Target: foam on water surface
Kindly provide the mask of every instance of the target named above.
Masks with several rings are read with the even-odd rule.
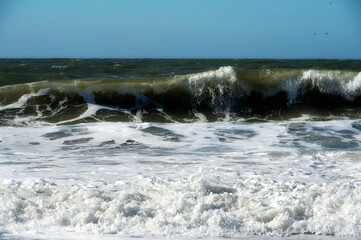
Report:
[[[172,236],[176,237],[189,236],[237,237],[247,235],[255,235],[285,236],[296,234],[349,235],[359,235],[361,190],[359,182],[354,181],[325,184],[301,184],[290,181],[285,182],[256,179],[237,180],[230,182],[221,181],[220,177],[211,180],[199,173],[184,179],[173,180],[141,178],[137,182],[127,183],[120,181],[110,184],[102,183],[83,185],[60,186],[42,179],[19,182],[4,180],[1,184],[2,192],[1,225],[7,227],[2,231],[19,232],[27,231],[42,233],[73,232],[78,233],[107,234]]]
[[[0,224],[2,232],[16,235],[28,232],[36,234],[55,234],[63,232],[82,234],[158,236],[187,237],[239,237],[247,235],[286,236],[294,234],[310,234],[359,236],[361,223],[361,193],[359,173],[361,169],[360,152],[360,122],[348,120],[321,122],[297,121],[258,123],[232,122],[173,124],[141,123],[97,123],[59,126],[27,127],[18,128],[0,127],[0,142],[1,188]]]
[[[112,172],[113,165],[118,166],[117,172],[122,171],[127,175],[132,173],[136,169],[146,175],[164,175],[170,177],[169,171],[177,177],[177,172],[201,167],[211,169],[228,168],[232,169],[234,163],[239,163],[235,169],[229,171],[236,174],[239,167],[246,173],[250,174],[249,168],[254,165],[242,163],[254,162],[255,168],[259,175],[264,175],[262,165],[279,165],[272,174],[279,178],[285,171],[279,167],[287,168],[289,164],[303,169],[302,163],[316,161],[324,161],[323,166],[334,164],[346,170],[338,160],[349,153],[357,153],[360,148],[360,130],[358,121],[343,121],[311,122],[296,121],[292,122],[256,123],[234,122],[179,124],[123,123],[105,123],[58,126],[18,128],[1,128],[0,144],[2,165],[11,165],[13,170],[20,167],[20,173],[34,169],[34,174],[42,178],[48,178],[47,174],[55,169],[59,172],[66,171],[73,174],[77,179],[82,178],[81,171],[93,173],[97,176],[101,177],[104,171],[97,171],[98,165]],[[143,166],[156,169],[153,173]],[[79,163],[86,168],[79,168]]]

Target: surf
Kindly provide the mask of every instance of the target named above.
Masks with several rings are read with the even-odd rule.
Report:
[[[97,79],[89,80],[43,81],[5,86],[0,87],[0,113],[7,119],[23,118],[24,125],[27,120],[58,124],[79,122],[110,121],[188,122],[198,121],[201,114],[206,121],[223,121],[228,118],[233,120],[258,118],[275,120],[296,118],[305,115],[313,115],[322,118],[329,116],[356,118],[360,116],[361,88],[361,72],[351,71],[302,69],[256,70],[250,70],[229,66],[225,66],[218,69],[199,73],[182,75],[166,78],[151,78],[112,80]],[[11,125],[11,121],[8,121],[5,125]],[[315,115],[316,109],[320,114]]]

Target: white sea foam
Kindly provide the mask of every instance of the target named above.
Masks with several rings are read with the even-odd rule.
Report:
[[[294,234],[310,233],[326,235],[360,235],[359,225],[361,220],[361,187],[359,182],[352,181],[341,183],[318,184],[308,185],[295,183],[291,181],[281,182],[270,180],[250,179],[225,182],[204,177],[200,172],[192,176],[174,181],[155,178],[144,178],[130,184],[122,181],[109,184],[101,183],[84,185],[60,186],[42,179],[20,182],[5,180],[0,184],[1,190],[0,224],[6,227],[6,231],[17,232],[25,231],[55,233],[64,231],[69,232],[101,234],[127,234],[185,237],[209,236],[234,237],[253,234],[282,236]]]
[[[26,102],[32,97],[41,96],[43,96],[49,93],[50,92],[50,88],[43,88],[45,89],[40,89],[40,90],[36,92],[32,91],[30,93],[22,95],[18,100],[18,101],[13,103],[2,106],[0,106],[0,111],[7,110],[5,109],[19,108],[23,107]],[[29,85],[29,86],[31,90],[31,85]]]
[[[31,233],[60,234],[64,233],[85,234],[118,234],[122,236],[205,237],[238,237],[250,234],[276,236],[306,233],[361,236],[361,230],[361,177],[360,146],[361,138],[359,121],[346,120],[322,122],[299,121],[257,123],[233,122],[174,124],[138,123],[98,123],[63,126],[25,127],[20,128],[0,127],[0,175],[0,230],[12,235]]]
[[[221,67],[219,69],[196,74],[192,74],[187,76],[188,81],[182,86],[187,90],[200,101],[206,96],[211,96],[211,104],[215,106],[215,105],[224,104],[227,97],[229,100],[231,93],[232,95],[233,88],[238,79],[233,67],[229,66]],[[245,82],[240,82],[243,86],[243,91],[248,93],[249,92]],[[230,105],[229,103],[225,105]],[[238,93],[241,94],[241,92]]]
[[[353,100],[361,95],[361,73],[334,71],[308,70],[303,72],[302,76],[296,78],[290,79],[284,83],[284,89],[287,91],[289,100],[292,101],[296,99],[299,96],[305,93],[308,84],[310,83],[313,85],[310,87],[316,87],[322,93],[338,95],[342,96],[349,100]]]
[[[90,170],[77,167],[83,161],[105,163],[102,167],[116,176],[118,170],[126,175],[131,174],[133,168],[148,176],[162,174],[170,171],[177,176],[178,166],[181,170],[194,169],[195,165],[209,170],[219,168],[220,160],[222,167],[231,169],[234,162],[238,162],[240,167],[232,170],[232,174],[251,174],[254,169],[258,175],[265,174],[264,169],[256,164],[279,164],[269,176],[282,178],[285,173],[282,164],[288,165],[288,161],[292,161],[292,166],[302,172],[304,167],[302,164],[308,162],[311,166],[316,156],[313,152],[327,152],[332,155],[320,154],[320,161],[325,162],[321,167],[340,167],[348,172],[343,162],[336,162],[343,158],[345,151],[358,151],[360,147],[361,136],[358,130],[353,127],[358,122],[348,121],[308,122],[294,122],[256,123],[229,122],[180,124],[118,123],[83,124],[71,126],[61,126],[14,128],[1,128],[0,145],[1,152],[0,156],[3,161],[23,173],[30,165],[15,164],[19,160],[35,164],[35,176],[45,179],[52,168],[36,168],[42,161],[45,165],[52,163],[59,173],[73,172],[73,177],[87,181],[86,174],[90,172],[101,178],[102,173],[97,172],[98,166],[85,164]],[[152,173],[142,167],[143,161],[149,161],[156,172]],[[257,163],[254,165],[243,164],[243,161]],[[119,165],[117,171],[113,172],[113,165]],[[315,181],[324,181],[315,174]],[[61,176],[54,175],[54,180],[60,180]],[[335,161],[327,161],[328,156]],[[175,165],[169,165],[173,160]],[[329,175],[324,177],[338,177]],[[308,170],[313,171],[312,167]],[[308,178],[307,174],[303,176]],[[60,154],[61,158],[56,155]]]
[[[360,96],[361,92],[361,72],[354,77],[352,81],[350,81],[347,83],[345,88],[348,93],[353,96]]]

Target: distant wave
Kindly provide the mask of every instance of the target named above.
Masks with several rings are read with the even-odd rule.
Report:
[[[133,79],[119,80],[88,80],[48,81],[6,86],[0,88],[0,111],[2,123],[7,125],[15,119],[23,119],[49,122],[54,123],[64,123],[76,121],[171,121],[198,121],[200,117],[208,121],[217,121],[232,118],[264,118],[273,119],[298,117],[304,114],[323,116],[333,115],[351,117],[361,115],[361,72],[336,70],[297,69],[263,70],[248,70],[229,66],[225,66],[216,70],[164,78]]]
[[[69,67],[68,65],[53,65],[49,68],[54,69],[65,69]]]

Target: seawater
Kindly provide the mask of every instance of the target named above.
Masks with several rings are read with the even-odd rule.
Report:
[[[276,239],[286,237],[293,239],[358,239],[361,235],[361,120],[360,116],[361,82],[361,61],[317,60],[151,60],[100,59],[1,59],[0,64],[0,170],[0,239],[101,239],[166,238],[185,239],[202,237],[209,238]]]

